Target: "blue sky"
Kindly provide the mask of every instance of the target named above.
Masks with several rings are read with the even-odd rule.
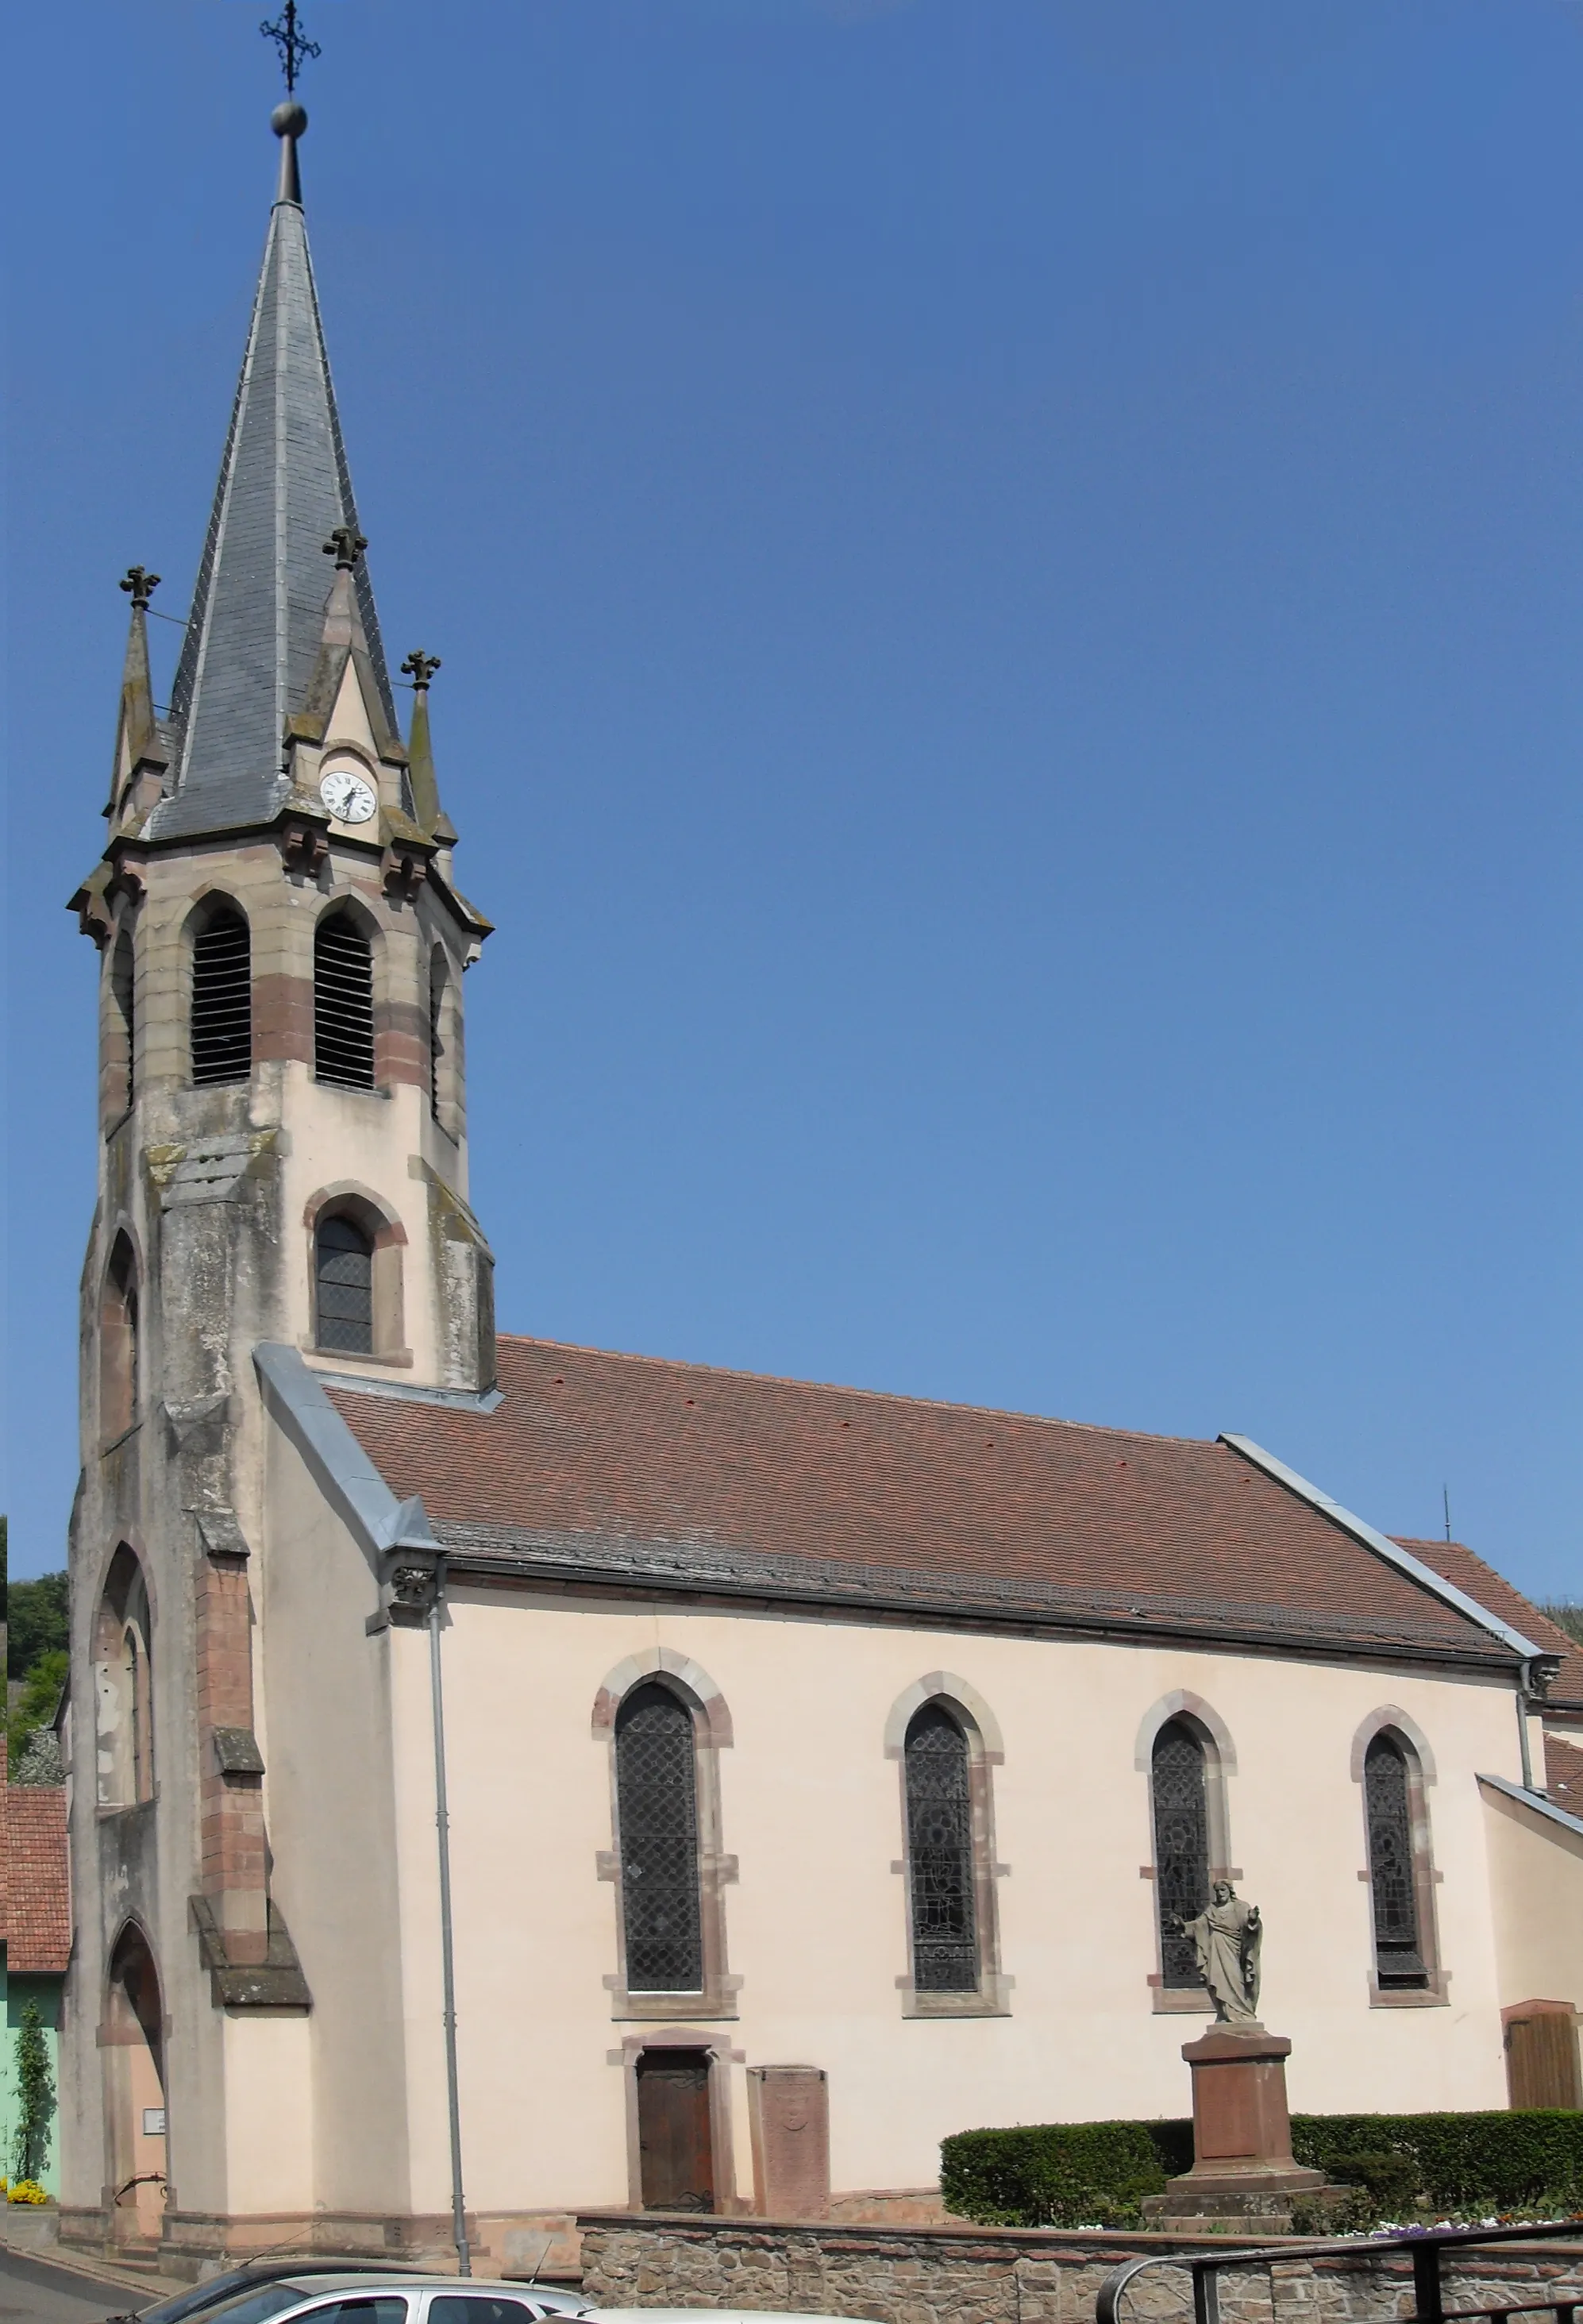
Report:
[[[340,399],[388,644],[441,653],[433,716],[464,884],[500,927],[468,984],[474,1202],[496,1246],[503,1324],[581,1342],[1178,1434],[1243,1431],[1393,1532],[1457,1531],[1532,1591],[1578,1595],[1578,843],[1583,7],[1553,0],[1328,0],[1321,9],[1216,0],[505,0],[439,9],[388,0],[308,0],[306,201]],[[61,908],[98,848],[131,560],[163,573],[162,609],[186,608],[272,191],[273,81],[254,0],[76,0],[11,28],[12,165],[28,221],[11,259],[9,1314],[13,1573],[59,1564],[75,1475],[76,1281],[94,1188],[94,955]]]

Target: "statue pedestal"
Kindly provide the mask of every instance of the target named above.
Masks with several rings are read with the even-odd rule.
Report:
[[[1149,2226],[1170,2227],[1246,2219],[1252,2233],[1264,2232],[1289,2220],[1292,2198],[1324,2186],[1324,2173],[1299,2167],[1292,2154],[1284,2065],[1292,2046],[1289,2040],[1252,2024],[1219,2024],[1182,2050],[1192,2073],[1194,2161],[1192,2171],[1169,2181],[1164,2195],[1146,2199],[1144,2209]]]

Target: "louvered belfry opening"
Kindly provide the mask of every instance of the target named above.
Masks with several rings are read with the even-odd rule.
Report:
[[[980,1980],[969,1744],[962,1727],[941,1704],[929,1702],[917,1711],[908,1726],[904,1745],[910,1901],[915,1988],[919,1992],[977,1992]]]
[[[252,1068],[251,947],[249,926],[240,913],[228,907],[215,913],[193,939],[190,1037],[192,1082],[197,1086],[247,1081]]]
[[[1207,1757],[1201,1738],[1184,1720],[1172,1720],[1159,1730],[1152,1753],[1152,1799],[1155,1844],[1155,1892],[1161,1934],[1163,1982],[1166,1989],[1201,1987],[1204,1981],[1192,1941],[1181,1932],[1178,1923],[1196,1917],[1210,1901]]]
[[[372,949],[368,939],[348,914],[337,911],[320,922],[315,936],[315,1079],[350,1088],[374,1088],[374,1043]]]
[[[437,945],[431,955],[428,994],[429,1009],[429,1098],[431,1116],[438,1121],[441,1115],[441,1074],[444,1051],[443,1016],[446,987],[446,965],[443,950]]]
[[[1407,1765],[1404,1752],[1392,1735],[1381,1733],[1371,1740],[1365,1757],[1365,1793],[1377,1980],[1382,1989],[1420,1989],[1428,1984],[1428,1968],[1422,1955],[1418,1913]]]
[[[704,1986],[694,1722],[688,1708],[665,1686],[648,1682],[626,1696],[616,1720],[617,1800],[627,1984],[631,1992],[700,1992]]]
[[[111,962],[111,993],[118,1037],[124,1045],[124,1083],[117,1093],[124,1111],[130,1111],[134,1101],[135,1018],[135,964],[131,933],[124,929],[116,940]]]
[[[320,1349],[366,1354],[373,1353],[373,1248],[371,1240],[353,1219],[337,1213],[320,1221],[316,1240],[317,1344]]]

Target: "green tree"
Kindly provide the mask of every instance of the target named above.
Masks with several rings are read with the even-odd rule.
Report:
[[[50,2127],[55,2110],[55,2094],[48,2047],[38,2006],[31,2000],[23,2009],[16,2040],[17,2127],[15,2135],[14,2174],[18,2180],[41,2181],[47,2167],[50,2144]]]
[[[10,1766],[14,1772],[29,1735],[38,1727],[51,1724],[68,1674],[68,1656],[63,1647],[41,1654],[24,1682],[19,1697],[7,1720],[7,1745]]]
[[[1540,1609],[1554,1623],[1579,1644],[1583,1644],[1583,1604],[1562,1602],[1544,1605]]]
[[[26,1679],[42,1656],[68,1647],[68,1576],[63,1571],[21,1582],[9,1590],[7,1628],[7,1676],[14,1680]]]

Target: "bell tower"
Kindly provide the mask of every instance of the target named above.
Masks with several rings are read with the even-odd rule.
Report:
[[[436,657],[408,655],[412,707],[403,742],[325,347],[303,213],[297,152],[308,117],[291,95],[272,116],[281,164],[248,336],[168,715],[155,708],[147,626],[157,575],[129,570],[130,622],[102,857],[71,902],[100,954],[97,1199],[82,1278],[81,1480],[72,1522],[71,1771],[77,1948],[64,2100],[69,2210],[125,2246],[144,2243],[179,2213],[225,2213],[233,2127],[277,2105],[313,1995],[272,1887],[264,1638],[280,1526],[265,1526],[259,1342],[287,1342],[320,1371],[472,1402],[494,1384],[492,1255],[468,1205],[463,985],[490,927],[455,884],[456,832],[439,801],[428,720]]]

